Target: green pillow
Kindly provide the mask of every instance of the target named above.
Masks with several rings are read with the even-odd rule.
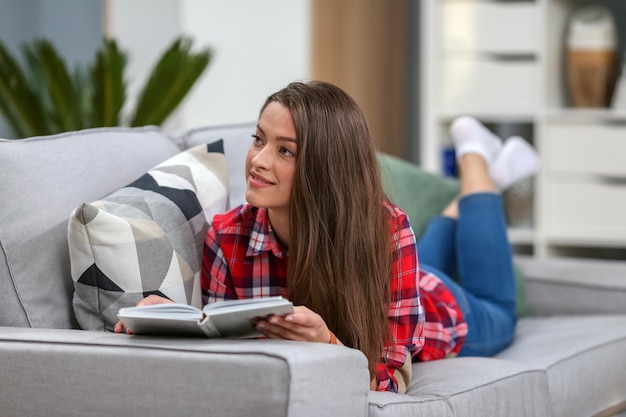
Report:
[[[409,217],[414,232],[418,238],[422,235],[430,218],[435,215],[439,214],[460,191],[460,186],[457,180],[442,177],[422,170],[419,166],[390,155],[379,154],[379,161],[384,187],[388,197],[406,212]]]
[[[516,287],[516,317],[526,317],[530,315],[530,310],[527,302],[527,298],[525,282],[523,272],[518,266],[514,264],[514,268]]]
[[[396,204],[406,212],[409,217],[413,230],[418,240],[424,232],[430,218],[440,213],[459,192],[460,188],[458,180],[439,176],[422,170],[419,166],[390,155],[379,153],[379,161],[383,184],[388,197]],[[517,314],[519,318],[528,315],[528,307],[526,297],[525,284],[522,271],[516,265],[515,270],[515,276],[517,292]]]

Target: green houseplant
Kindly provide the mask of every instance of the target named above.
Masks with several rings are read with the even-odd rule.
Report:
[[[119,48],[115,40],[105,39],[95,55],[94,62],[70,72],[65,62],[52,44],[44,39],[37,39],[22,46],[23,66],[0,41],[0,111],[13,131],[17,138],[51,134],[93,127],[161,125],[183,100],[206,69],[211,59],[211,48],[205,48],[197,52],[191,50],[192,42],[189,38],[181,36],[174,40],[157,61],[140,92],[135,106],[125,116],[122,111],[127,99],[125,72],[127,54]]]

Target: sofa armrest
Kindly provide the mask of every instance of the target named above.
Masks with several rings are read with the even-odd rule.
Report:
[[[366,358],[357,350],[333,345],[273,340],[197,339],[146,337],[76,330],[55,330],[0,327],[0,375],[11,376],[0,379],[0,415],[48,416],[53,409],[56,415],[106,416],[116,415],[185,416],[250,416],[254,415],[291,416],[367,416],[369,381]]]
[[[626,261],[573,258],[540,258],[528,256],[516,255],[515,262],[525,275],[527,300],[531,315],[588,314],[626,314]]]

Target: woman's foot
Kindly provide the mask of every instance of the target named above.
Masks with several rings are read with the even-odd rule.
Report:
[[[507,139],[501,149],[494,158],[490,168],[490,174],[495,186],[499,191],[503,191],[515,183],[533,175],[538,171],[540,164],[539,156],[531,145],[522,138],[517,135]]]
[[[486,163],[490,167],[503,145],[502,140],[490,131],[475,118],[468,116],[463,116],[454,120],[450,127],[450,133],[454,143],[457,161],[463,156],[468,153],[473,153],[482,156]]]
[[[516,135],[508,139],[503,143],[501,139],[489,130],[475,118],[470,116],[463,116],[454,120],[450,127],[450,132],[455,146],[456,158],[458,162],[466,154],[476,154],[481,156],[487,164],[491,178],[498,191],[503,191],[515,183],[533,175],[538,171],[540,163],[538,155],[532,146],[522,138]]]

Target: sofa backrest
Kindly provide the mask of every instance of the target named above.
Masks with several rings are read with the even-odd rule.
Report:
[[[152,167],[178,153],[179,149],[170,138],[155,127],[139,128],[112,128],[92,129],[56,135],[18,140],[0,140],[0,326],[67,328],[76,326],[72,311],[72,296],[73,286],[70,271],[67,237],[67,225],[71,211],[82,203],[96,200],[135,180]]]
[[[256,122],[200,128],[191,130],[182,138],[182,146],[186,149],[201,144],[213,142],[220,139],[224,140],[224,152],[228,162],[229,192],[229,207],[233,208],[245,202],[246,179],[245,178],[245,161],[248,150],[252,142],[252,134],[254,134],[256,129]]]

